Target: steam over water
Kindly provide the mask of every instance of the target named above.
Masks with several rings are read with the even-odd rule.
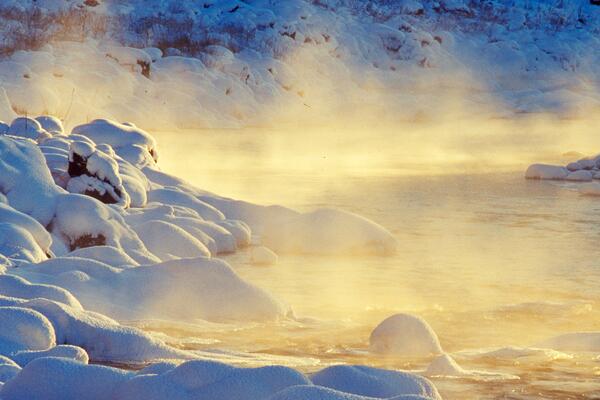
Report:
[[[571,121],[541,126],[489,123],[495,135],[475,137],[467,126],[453,143],[437,132],[401,135],[382,141],[351,132],[328,136],[337,138],[318,142],[318,133],[307,131],[302,136],[255,130],[158,133],[164,168],[207,190],[260,203],[277,203],[305,210],[323,206],[344,208],[374,220],[392,231],[400,243],[396,256],[363,258],[280,255],[279,265],[268,267],[249,266],[247,253],[241,252],[227,258],[239,274],[290,304],[298,320],[265,326],[195,325],[193,321],[182,321],[181,326],[146,326],[149,330],[163,331],[182,347],[253,352],[276,356],[276,362],[297,366],[307,371],[318,369],[317,364],[353,363],[412,370],[424,369],[429,361],[407,361],[368,353],[369,332],[383,319],[398,311],[423,316],[438,334],[443,347],[465,369],[491,372],[496,374],[434,380],[445,399],[542,398],[562,399],[600,396],[598,381],[600,363],[596,353],[536,353],[523,357],[481,356],[486,351],[510,346],[536,347],[545,339],[567,332],[600,331],[600,268],[598,263],[600,230],[600,199],[580,196],[570,183],[527,181],[522,176],[527,163],[534,161],[566,161],[561,151],[574,150],[595,152],[584,122]],[[545,142],[535,142],[541,133],[547,134]]]

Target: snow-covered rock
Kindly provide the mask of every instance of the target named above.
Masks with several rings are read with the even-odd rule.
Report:
[[[272,265],[277,264],[278,260],[278,255],[268,248],[263,246],[255,246],[250,249],[250,262],[255,265]]]
[[[529,179],[557,180],[565,179],[569,174],[569,170],[564,167],[542,164],[534,164],[529,166],[524,176]]]
[[[436,334],[426,321],[419,317],[407,314],[396,314],[387,318],[378,325],[372,332],[369,339],[371,351],[378,353],[407,357],[426,357],[442,353],[442,349]]]
[[[374,398],[395,398],[395,396],[413,395],[433,399],[441,399],[434,385],[425,378],[412,374],[406,372],[386,370],[363,366],[349,366],[341,365],[326,368],[318,372],[311,377],[312,382],[317,385],[327,387],[339,391]]]
[[[396,251],[397,243],[393,235],[384,228],[367,219],[351,213],[334,209],[320,209],[313,212],[303,214],[282,223],[272,224],[265,226],[261,236],[263,244],[279,253],[336,254],[390,254]]]
[[[7,356],[25,350],[46,350],[52,347],[56,344],[56,338],[54,328],[48,319],[43,315],[35,310],[19,307],[10,307],[0,306],[0,354]]]

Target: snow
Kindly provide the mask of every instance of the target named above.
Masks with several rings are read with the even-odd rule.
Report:
[[[11,124],[7,133],[9,135],[38,140],[38,138],[44,137],[47,134],[40,124],[37,120],[25,117],[20,117],[14,119]]]
[[[442,354],[437,357],[430,363],[425,372],[425,376],[452,376],[456,377],[459,376],[468,375],[468,372],[458,365],[454,359],[450,355],[446,354]]]
[[[278,253],[335,254],[390,254],[396,251],[397,243],[393,235],[384,228],[358,215],[335,209],[319,209],[312,212],[300,215],[280,224],[273,224],[265,226],[261,237],[264,244]]]
[[[177,366],[167,363],[159,363],[159,367],[151,366],[137,373],[127,372],[112,368],[86,364],[63,358],[48,357],[35,360],[27,364],[17,376],[7,383],[1,394],[8,400],[34,398],[42,394],[44,399],[116,398],[125,400],[144,399],[172,399],[183,400],[199,398],[229,400],[305,399],[364,400],[377,398],[437,400],[440,396],[430,382],[413,374],[369,368],[347,367],[335,367],[316,373],[328,376],[327,384],[350,385],[350,389],[356,389],[347,378],[358,374],[358,378],[368,384],[366,391],[376,396],[368,397],[351,392],[343,392],[312,384],[308,377],[293,369],[280,366],[271,366],[255,368],[239,368],[212,361],[190,360]],[[94,388],[101,384],[102,397],[95,397]]]
[[[442,349],[436,334],[426,321],[419,317],[407,314],[396,314],[387,318],[378,325],[372,332],[369,339],[370,347],[373,352],[393,355],[405,357],[427,357],[442,353]]]
[[[349,366],[341,365],[326,368],[318,372],[311,377],[312,382],[317,385],[322,386],[343,392],[376,398],[390,398],[401,395],[416,395],[431,399],[441,399],[434,385],[427,379],[416,375],[404,372],[379,369],[365,366]]]
[[[40,313],[34,310],[18,307],[3,307],[0,307],[0,354],[8,356],[20,351],[27,350],[45,350],[56,345],[56,336],[52,325],[48,319]]]
[[[250,262],[255,265],[273,265],[277,264],[278,260],[278,255],[268,248],[263,246],[255,246],[250,249]]]
[[[534,164],[529,166],[524,176],[528,179],[560,180],[566,178],[569,174],[569,170],[564,167],[542,164]]]
[[[217,321],[226,320],[273,320],[284,316],[287,310],[282,304],[267,293],[242,279],[223,260],[202,258],[183,259],[126,269],[114,268],[100,262],[87,259],[67,258],[55,258],[39,264],[23,266],[13,272],[33,282],[51,284],[65,288],[75,295],[85,308],[118,318],[127,320],[156,318],[177,320],[198,318]]]
[[[120,155],[127,160],[130,161],[127,156],[132,146],[140,146],[149,152],[156,162],[158,156],[156,143],[153,137],[143,130],[132,124],[123,124],[104,119],[96,119],[89,123],[80,125],[73,128],[72,133],[85,136],[91,139],[97,144],[108,144]]]
[[[209,204],[208,204],[188,193],[173,189],[156,189],[148,192],[147,196],[149,202],[156,202],[164,204],[182,206],[196,211],[203,219],[215,222],[225,219],[225,217],[221,211]]]
[[[204,244],[182,228],[168,222],[151,220],[136,226],[133,229],[135,230],[147,249],[163,261],[181,258],[210,257],[211,253]]]
[[[54,216],[56,197],[62,191],[55,185],[48,169],[43,167],[45,163],[44,156],[36,145],[26,140],[16,140],[4,136],[0,136],[0,182],[0,191],[8,200],[9,205],[13,208],[32,217],[46,227]]]

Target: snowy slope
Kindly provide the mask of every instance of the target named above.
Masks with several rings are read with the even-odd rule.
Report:
[[[443,114],[449,103],[464,102],[463,112],[503,115],[515,112],[559,112],[566,115],[586,113],[600,104],[597,93],[599,78],[597,67],[599,54],[600,8],[586,0],[568,1],[477,1],[455,0],[425,1],[409,0],[387,1],[217,1],[130,1],[104,0],[95,2],[46,0],[1,2],[0,13],[1,50],[0,85],[6,90],[10,107],[0,107],[0,118],[12,119],[11,108],[21,114],[56,114],[72,125],[98,117],[132,121],[145,127],[214,127],[255,125],[298,120],[320,122],[352,115],[362,119],[375,113],[393,120],[424,114]]]

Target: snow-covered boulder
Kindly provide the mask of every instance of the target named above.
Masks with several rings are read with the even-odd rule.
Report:
[[[36,140],[51,136],[48,132],[45,131],[40,123],[36,120],[31,118],[25,117],[20,117],[13,120],[7,133],[8,134],[14,136],[32,139],[32,140]]]
[[[326,368],[312,375],[311,379],[314,384],[343,392],[365,396],[372,398],[395,398],[395,396],[421,396],[432,399],[442,400],[434,385],[425,378],[406,372],[386,370],[364,366],[351,366],[341,365]]]
[[[266,225],[262,233],[262,243],[278,253],[336,254],[389,254],[395,252],[397,247],[397,242],[391,233],[384,228],[367,219],[352,213],[334,209],[321,209],[302,215],[280,224]]]
[[[3,383],[11,379],[15,376],[21,371],[21,367],[11,359],[7,357],[0,355],[0,383]]]
[[[130,205],[130,200],[129,195],[125,189],[123,183],[119,170],[119,165],[111,155],[85,142],[74,141],[70,144],[68,173],[70,177],[66,187],[69,192],[84,194],[95,198],[107,204],[118,204],[126,208]],[[108,148],[109,153],[112,150]]]
[[[42,263],[29,265],[14,269],[14,273],[32,282],[56,285],[67,289],[74,294],[85,308],[121,319],[165,319],[176,320],[197,318],[220,321],[229,320],[273,320],[283,317],[288,312],[288,308],[264,291],[240,278],[231,267],[222,260],[202,258],[174,260],[156,264],[125,269],[117,268],[92,260],[65,257],[52,259]]]
[[[199,240],[183,229],[175,225],[165,221],[151,220],[135,226],[133,228],[147,249],[163,261],[171,260],[180,258],[209,257],[211,254],[207,247]]]
[[[0,354],[7,356],[20,351],[27,350],[46,350],[52,347],[56,344],[56,338],[54,328],[48,319],[43,315],[35,310],[19,307],[10,307],[0,306]]]
[[[151,262],[154,258],[148,251],[135,233],[125,222],[120,214],[114,209],[91,197],[75,194],[65,194],[58,197],[55,216],[52,226],[52,232],[56,237],[60,237],[71,251],[85,247],[106,245],[115,247],[122,250],[128,255],[140,263]]]
[[[44,116],[39,116],[34,119],[39,122],[39,123],[43,129],[53,135],[64,135],[64,129],[62,121],[58,118],[54,116],[50,115],[42,115]]]
[[[96,119],[89,123],[77,126],[72,130],[72,134],[82,135],[87,137],[97,144],[108,144],[112,146],[115,151],[125,159],[135,164],[135,160],[131,160],[132,146],[139,146],[148,152],[155,161],[158,160],[157,144],[154,138],[148,133],[132,124],[122,124],[112,121],[104,119]]]
[[[570,173],[568,169],[564,167],[542,164],[534,164],[529,166],[524,176],[528,179],[556,180],[565,179]]]
[[[256,265],[273,265],[277,264],[278,260],[278,255],[268,248],[263,246],[255,246],[250,249],[250,263]]]
[[[426,357],[442,353],[442,349],[437,336],[433,330],[426,321],[419,317],[407,314],[396,314],[387,318],[378,325],[372,332],[369,339],[371,351],[378,353],[387,354],[405,357]]]
[[[116,387],[132,377],[133,373],[118,369],[94,365],[89,365],[64,358],[48,357],[37,359],[31,362],[17,375],[2,387],[2,399],[9,400],[40,399],[51,400],[103,400],[109,398]]]
[[[49,170],[46,166],[45,158],[39,148],[31,141],[15,139],[10,137],[0,136],[0,176],[0,192],[8,198],[8,203],[12,208],[29,215],[46,227],[54,217],[57,197],[62,191],[54,182]]]

